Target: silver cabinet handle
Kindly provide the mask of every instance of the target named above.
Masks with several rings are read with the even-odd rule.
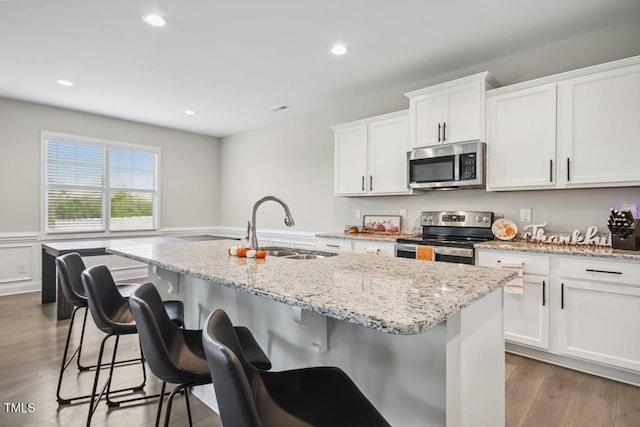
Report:
[[[362,178],[361,191],[364,192],[365,190],[365,177],[363,174]]]
[[[369,188],[370,186],[370,191],[373,191],[373,177],[374,176],[370,175],[370,183]]]
[[[340,246],[336,244],[327,244],[324,246],[335,248],[339,248]]]
[[[550,159],[549,166],[549,177],[551,184],[553,181],[553,159]]]

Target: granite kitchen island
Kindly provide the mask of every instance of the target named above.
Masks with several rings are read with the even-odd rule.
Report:
[[[502,308],[502,288],[516,273],[487,268],[349,253],[318,259],[293,259],[269,256],[263,260],[232,257],[225,250],[237,242],[220,240],[201,242],[159,243],[123,242],[108,249],[111,253],[148,263],[150,276],[165,298],[182,299],[185,304],[187,328],[201,328],[209,312],[222,307],[235,323],[249,327],[278,370],[317,365],[334,365],[343,368],[393,426],[504,426],[504,350]],[[200,387],[195,394],[213,408],[217,409],[213,387]]]

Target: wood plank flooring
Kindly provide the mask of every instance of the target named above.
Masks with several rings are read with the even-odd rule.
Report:
[[[87,403],[58,406],[55,397],[59,367],[65,342],[69,321],[55,322],[55,304],[41,305],[39,292],[0,297],[0,404],[0,427],[44,426],[82,426],[86,424]],[[640,388],[593,376],[513,355],[507,353],[505,366],[506,380],[506,426],[566,427],[623,427],[640,426]],[[110,409],[102,402],[92,420],[93,426],[125,426],[132,427],[153,425],[157,406],[155,400],[147,404]],[[93,380],[93,371],[78,374],[74,366],[68,368],[61,393],[68,396],[79,390],[83,393],[89,393]],[[191,398],[191,403],[195,426],[222,426],[219,417],[196,398]],[[94,364],[103,334],[94,327],[89,315],[87,326],[86,348],[83,352],[83,363]],[[137,383],[142,379],[139,365],[116,369],[115,387]],[[172,412],[172,426],[188,426],[184,397],[177,397]],[[123,358],[135,357],[140,352],[135,337],[123,337],[117,353]],[[34,412],[15,413],[7,412],[4,402],[26,404],[33,403]],[[148,379],[146,389],[149,394],[158,393],[160,384],[148,370]],[[74,328],[76,343],[79,338],[81,320],[79,317]],[[110,355],[112,346],[105,354]]]

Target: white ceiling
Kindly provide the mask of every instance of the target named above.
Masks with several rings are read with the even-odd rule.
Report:
[[[553,41],[606,26],[640,10],[639,0],[211,0],[24,0],[0,2],[0,95],[215,136],[230,135],[287,118],[316,111],[383,88],[410,83]],[[141,21],[142,14],[157,11],[168,20],[164,28],[151,28]],[[338,58],[328,52],[335,42],[344,42],[350,52]],[[63,87],[55,83],[59,79],[74,81],[75,87]],[[274,113],[271,109],[285,104],[292,108]],[[184,114],[185,108],[197,111],[195,117]]]

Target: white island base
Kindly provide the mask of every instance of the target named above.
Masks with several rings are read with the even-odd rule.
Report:
[[[394,335],[336,319],[189,276],[151,266],[150,277],[166,299],[181,299],[185,304],[185,321],[188,328],[201,328],[210,312],[218,308],[224,309],[235,324],[248,327],[271,360],[275,371],[320,365],[341,367],[393,426],[504,427],[504,351],[502,305],[502,289],[497,289],[424,333],[413,335]],[[196,396],[217,412],[217,405],[213,386],[202,386],[193,391]]]

